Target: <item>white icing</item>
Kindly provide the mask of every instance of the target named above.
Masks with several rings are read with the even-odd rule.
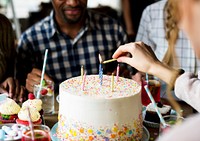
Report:
[[[99,75],[87,75],[86,80],[84,91],[82,89],[81,82],[81,77],[77,77],[67,80],[60,84],[59,93],[59,115],[67,118],[63,121],[59,121],[59,126],[65,127],[64,130],[67,130],[65,125],[70,125],[76,122],[80,123],[80,127],[86,125],[90,127],[95,131],[101,128],[105,127],[112,130],[113,125],[117,124],[121,128],[128,125],[131,129],[136,129],[136,125],[133,124],[135,120],[139,124],[143,122],[140,119],[142,111],[141,96],[141,86],[134,81],[129,79],[122,78],[120,77],[118,82],[116,82],[116,78],[115,76],[114,88],[114,92],[112,92],[110,86],[111,80],[111,76],[103,75],[103,85],[101,86],[99,82]],[[141,126],[137,126],[138,135],[142,130]]]
[[[28,106],[29,107],[36,108],[38,112],[39,111],[42,109],[42,103],[41,99],[29,99],[23,103],[22,106],[23,107],[27,107]]]
[[[171,106],[167,105],[163,105],[163,107],[162,108],[158,107],[159,112],[162,114],[166,114],[168,111],[169,113],[169,111],[171,108]],[[151,103],[148,105],[147,104],[146,110],[149,111],[156,112],[155,109],[154,105]]]
[[[20,106],[13,100],[9,98],[7,98],[0,106],[0,113],[2,114],[9,115],[13,115],[18,113],[20,109]]]
[[[20,120],[27,121],[29,120],[28,110],[27,107],[22,107],[24,108],[21,108],[18,114],[18,117]],[[39,120],[40,119],[40,115],[38,111],[36,110],[38,109],[33,108],[29,108],[30,112],[30,114],[32,122],[35,122]]]

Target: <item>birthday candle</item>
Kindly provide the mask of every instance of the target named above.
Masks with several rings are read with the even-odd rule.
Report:
[[[102,65],[100,62],[99,67],[99,79],[101,77]]]
[[[114,73],[112,73],[111,82],[111,90],[113,93],[114,89]]]
[[[103,73],[102,60],[100,53],[99,55],[99,63],[100,61],[99,68],[99,75],[100,81],[100,85],[102,85],[103,77]]]
[[[84,69],[82,64],[81,69],[81,78],[83,81],[83,77]]]
[[[102,85],[103,81],[103,67],[101,68],[100,79],[100,85]]]
[[[84,92],[86,78],[86,71],[84,74],[82,85],[82,89]]]
[[[119,76],[119,63],[117,66],[117,70],[116,74],[117,80],[118,82]]]

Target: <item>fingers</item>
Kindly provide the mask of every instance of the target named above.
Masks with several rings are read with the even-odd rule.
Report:
[[[123,53],[132,52],[132,46],[131,48],[132,44],[133,44],[134,47],[134,43],[130,43],[129,44],[121,45],[116,51],[113,55],[112,57],[115,58],[117,58],[121,56],[125,56],[125,54]]]
[[[2,86],[4,89],[5,90],[8,92],[9,97],[13,97],[13,95],[15,92],[15,81],[14,83],[15,80],[11,77],[7,78],[2,84]]]
[[[26,88],[29,92],[33,92],[34,88],[34,85],[36,85],[40,83],[41,79],[42,71],[38,69],[34,68],[33,68],[31,72],[27,75],[26,84]],[[44,78],[45,80],[49,80],[54,81],[46,74],[44,74]]]
[[[41,70],[34,68],[33,68],[31,72],[27,75],[26,84],[26,88],[29,92],[33,92],[34,85],[41,83],[40,82],[41,76],[41,72],[42,74]]]
[[[26,90],[24,86],[20,86],[20,90],[18,98],[19,102],[21,102],[21,103],[26,100],[26,96],[27,98],[26,94]]]
[[[50,77],[46,74],[44,74],[44,80],[49,80],[53,81],[51,77]]]

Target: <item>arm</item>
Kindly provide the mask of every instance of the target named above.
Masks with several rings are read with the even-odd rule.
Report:
[[[119,62],[123,62],[128,64],[140,71],[143,72],[145,72],[155,76],[161,79],[167,83],[168,84],[172,84],[174,80],[174,76],[177,74],[177,70],[176,70],[165,65],[161,62],[158,60],[153,51],[150,47],[141,42],[137,42],[135,43],[131,43],[120,46],[117,50],[113,55],[113,58],[117,58],[118,63]],[[125,54],[130,53],[131,55],[131,57],[129,57]]]
[[[177,79],[175,83],[175,93],[177,97],[183,100],[193,107],[199,112],[200,112],[200,106],[199,102],[200,96],[200,80],[197,78],[196,77],[193,73],[185,73],[183,74],[179,77]]]

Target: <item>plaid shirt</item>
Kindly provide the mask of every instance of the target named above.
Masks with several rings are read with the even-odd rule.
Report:
[[[163,13],[166,0],[163,0],[148,6],[143,12],[138,32],[136,39],[136,41],[142,41],[151,46],[155,52],[156,56],[157,54],[158,59],[162,60],[166,52],[168,47],[168,43],[166,39],[165,40],[164,21]],[[175,46],[176,47],[175,49],[178,61],[180,66],[174,66],[176,67],[184,69],[186,71],[196,73],[197,70],[200,70],[200,62],[195,56],[195,54],[191,46],[190,42],[183,33],[181,30],[179,33],[179,37]]]
[[[83,65],[88,74],[97,74],[99,67],[99,61],[98,54],[100,53],[103,60],[111,59],[112,55],[119,45],[123,44],[127,42],[127,36],[125,32],[121,26],[118,22],[109,17],[88,11],[88,16],[85,24],[79,32],[77,36],[73,39],[61,32],[60,31],[54,19],[54,12],[51,12],[50,16],[47,17],[35,25],[30,28],[22,34],[19,44],[18,48],[17,69],[17,77],[23,85],[25,82],[27,74],[31,71],[33,67],[38,68],[42,70],[45,49],[48,49],[47,63],[45,73],[52,77],[55,83],[58,91],[58,84],[67,79],[72,77],[79,76],[81,72],[81,66]],[[111,64],[109,62],[109,69]],[[106,70],[103,72],[106,73]]]

